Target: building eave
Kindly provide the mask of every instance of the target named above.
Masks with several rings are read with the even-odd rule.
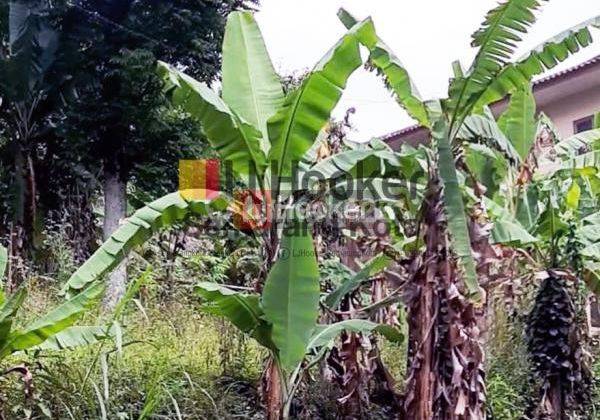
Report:
[[[577,65],[534,81],[533,86],[533,91],[535,93],[565,81],[593,68],[600,65],[600,55],[598,55],[589,60],[583,62]],[[417,124],[416,124],[385,135],[381,139],[386,142],[393,141],[408,135],[417,133],[419,131],[427,131],[427,128]],[[504,98],[499,101],[490,105],[493,106],[505,102],[508,98]]]

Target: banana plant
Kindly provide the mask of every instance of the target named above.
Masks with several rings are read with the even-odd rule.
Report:
[[[551,177],[532,182],[527,189],[527,194],[537,196],[527,208],[528,218],[521,217],[524,212],[518,213],[522,220],[534,219],[536,223],[527,230],[518,219],[503,218],[495,222],[495,229],[509,223],[517,230],[505,237],[496,235],[497,242],[526,252],[533,257],[534,263],[528,262],[525,266],[538,272],[536,278],[541,281],[532,311],[527,318],[527,343],[538,386],[539,398],[530,415],[537,418],[564,417],[572,415],[584,415],[586,406],[591,396],[591,376],[583,349],[584,343],[579,316],[583,311],[587,293],[598,291],[599,280],[597,270],[598,252],[590,252],[600,244],[600,221],[597,203],[599,193],[597,173],[600,167],[596,164],[577,174],[571,170],[560,170]],[[524,239],[523,231],[528,238]]]
[[[282,255],[273,266],[266,281],[262,295],[243,293],[221,284],[204,282],[198,284],[196,290],[204,301],[203,310],[208,313],[227,318],[242,332],[249,335],[272,354],[273,365],[269,368],[277,369],[277,375],[271,375],[271,381],[276,377],[278,382],[270,382],[267,386],[274,386],[280,393],[282,411],[279,416],[288,419],[290,407],[294,394],[305,372],[317,364],[331,346],[336,337],[343,331],[359,332],[365,334],[377,331],[394,340],[402,339],[393,328],[361,319],[348,320],[328,325],[316,325],[320,295],[319,272],[312,239],[306,225],[297,223],[284,231],[282,242]]]
[[[594,250],[600,240],[598,233],[598,196],[600,192],[599,163],[594,157],[599,146],[600,132],[596,129],[561,140],[549,119],[542,114],[536,119],[535,102],[529,88],[513,94],[507,110],[496,122],[489,112],[486,117],[486,126],[503,132],[520,153],[521,166],[511,165],[503,155],[483,151],[475,140],[484,134],[475,128],[463,134],[463,140],[468,141],[467,164],[476,173],[490,172],[490,168],[503,168],[499,177],[489,180],[491,184],[500,184],[492,188],[486,203],[494,223],[492,238],[494,242],[520,251],[534,257],[524,265],[539,272],[537,277],[541,282],[533,309],[527,319],[527,342],[539,386],[539,400],[527,415],[535,417],[559,417],[582,414],[590,395],[590,373],[583,358],[582,340],[577,321],[577,310],[583,278],[591,292],[598,292],[597,254]]]
[[[27,291],[23,286],[10,296],[6,298],[1,292],[0,311],[0,360],[4,360],[9,356],[21,351],[44,350],[59,350],[92,344],[107,337],[106,329],[99,326],[72,326],[78,319],[91,309],[103,292],[103,285],[95,284],[86,289],[76,296],[27,324],[22,328],[15,328],[14,325],[18,310],[20,309],[26,297]],[[0,245],[0,278],[3,278],[6,265],[6,249]]]
[[[275,216],[295,203],[291,188],[294,167],[302,162],[320,133],[330,120],[330,115],[340,98],[348,78],[361,64],[359,33],[373,27],[369,19],[355,25],[317,64],[296,89],[284,95],[280,79],[274,70],[259,29],[251,13],[235,12],[228,17],[223,48],[222,88],[219,94],[168,63],[160,63],[158,71],[162,74],[173,105],[181,108],[197,120],[204,134],[220,158],[259,203],[268,219],[267,224],[254,231],[265,252],[264,272],[266,279],[262,296],[265,316],[272,325],[271,339],[276,347],[267,376],[272,386],[267,387],[267,410],[270,418],[278,418],[283,411],[286,378],[303,357],[318,314],[319,279],[310,232],[299,233],[291,237],[284,236],[284,241],[290,241],[290,249],[300,247],[300,253],[291,253],[283,263],[281,256],[286,252],[279,239],[288,227]],[[180,191],[148,204],[127,220],[69,280],[63,289],[67,296],[75,295],[113,270],[131,249],[150,238],[157,230],[194,215],[204,215],[218,211],[240,212],[237,203],[222,192],[213,192],[210,199],[197,199],[198,191]],[[302,311],[296,312],[295,302],[303,302]]]
[[[485,107],[495,101],[528,87],[532,77],[554,67],[569,56],[592,42],[590,27],[600,27],[600,17],[596,17],[560,33],[534,49],[522,58],[513,59],[517,44],[535,21],[540,2],[533,0],[505,0],[488,13],[482,27],[474,33],[472,45],[479,49],[468,71],[464,71],[458,62],[453,64],[454,76],[450,83],[448,97],[437,101],[422,101],[404,66],[374,31],[361,31],[361,43],[370,51],[369,64],[381,75],[401,106],[423,126],[430,129],[433,152],[429,185],[422,213],[425,222],[422,230],[426,244],[420,264],[413,274],[413,282],[420,292],[409,308],[409,319],[415,320],[409,342],[409,359],[413,360],[409,375],[408,394],[405,400],[406,417],[425,418],[468,415],[485,418],[483,387],[467,385],[483,382],[477,321],[473,316],[460,316],[477,313],[485,317],[485,311],[480,309],[484,299],[480,285],[485,282],[489,263],[475,260],[474,250],[478,256],[486,255],[489,247],[481,221],[467,215],[464,201],[465,183],[469,178],[476,187],[479,183],[467,169],[462,158],[463,146],[458,137],[464,131],[466,122],[471,117],[485,114]],[[442,318],[434,308],[443,306],[447,296],[439,293],[439,285],[455,299],[457,312],[448,326],[448,315]],[[442,331],[453,329],[466,339],[459,343],[448,342],[449,335],[424,333],[435,325]],[[342,9],[338,15],[346,27],[352,27],[358,21]],[[504,152],[518,156],[522,149],[505,147]],[[494,144],[507,145],[505,139],[488,139]],[[476,203],[482,200],[482,189],[476,188]],[[444,398],[437,398],[439,388],[444,389]],[[455,378],[449,384],[444,378]],[[445,259],[446,251],[450,257],[449,261]]]
[[[276,214],[278,204],[288,198],[290,193],[285,184],[291,184],[292,166],[300,162],[329,120],[330,114],[340,98],[348,77],[362,64],[357,34],[373,25],[370,20],[363,21],[346,34],[323,58],[297,89],[284,96],[280,81],[272,66],[259,29],[250,12],[233,12],[228,19],[223,48],[223,66],[222,97],[205,85],[191,78],[169,64],[160,63],[159,71],[164,77],[174,105],[181,107],[197,119],[206,137],[224,162],[229,165],[238,179],[243,182],[264,207],[276,207],[265,214]],[[156,229],[165,227],[194,213],[206,214],[206,209],[235,211],[235,206],[222,206],[225,201],[233,202],[225,193],[215,194],[216,198],[197,200],[195,191],[181,191],[164,197],[139,210],[70,278],[64,289],[75,293],[104,275],[118,263],[132,247],[148,239]],[[271,220],[271,227],[261,230],[268,266],[276,260],[279,238],[276,220]]]
[[[234,173],[249,189],[253,190],[266,214],[277,215],[292,195],[292,177],[297,175],[296,169],[330,119],[330,115],[340,98],[349,76],[362,64],[358,36],[372,26],[370,19],[356,24],[323,58],[305,78],[300,86],[285,96],[279,78],[275,73],[259,30],[250,13],[235,12],[229,17],[223,48],[223,75],[221,95],[164,62],[160,64],[160,70],[164,76],[174,104],[181,107],[199,121],[204,133],[223,161],[229,163]],[[262,232],[262,240],[268,265],[275,261],[279,244],[278,220],[269,220],[270,227]]]

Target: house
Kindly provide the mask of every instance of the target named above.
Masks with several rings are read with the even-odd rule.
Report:
[[[537,104],[537,110],[543,112],[553,120],[560,134],[564,139],[576,133],[592,129],[594,114],[600,111],[600,55],[573,67],[568,69],[535,81],[533,89]],[[397,149],[404,143],[415,145],[428,141],[429,133],[426,128],[415,125],[387,135],[382,138],[393,148]],[[491,105],[491,109],[496,116],[500,115],[507,106],[508,97]]]

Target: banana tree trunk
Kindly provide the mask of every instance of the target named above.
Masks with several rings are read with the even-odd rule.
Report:
[[[587,364],[576,308],[572,296],[576,279],[567,273],[548,269],[548,277],[544,279],[536,297],[534,306],[528,317],[527,332],[528,349],[534,370],[536,382],[539,386],[539,398],[530,409],[530,418],[560,420],[570,418],[585,418],[587,414],[587,407],[591,400],[592,384],[592,376]]]
[[[116,168],[106,165],[104,171],[104,214],[103,235],[105,241],[117,230],[121,222],[127,215],[126,187],[126,183],[122,178]],[[115,309],[114,308],[125,293],[127,281],[127,261],[125,258],[122,263],[110,274],[103,304],[105,310]]]
[[[441,188],[438,178],[433,176],[430,182],[429,191],[425,204],[424,220],[426,252],[413,262],[412,277],[407,293],[408,300],[409,342],[407,391],[404,397],[405,418],[424,419],[485,419],[485,393],[483,363],[484,355],[480,342],[480,326],[485,311],[474,306],[462,293],[461,273],[451,252],[441,197]]]
[[[262,378],[262,388],[263,400],[268,420],[279,420],[283,418],[284,398],[284,384],[285,378],[283,378],[275,360],[273,357],[269,357]]]
[[[279,420],[283,418],[285,414],[285,383],[286,379],[279,368],[274,357],[270,355],[263,370],[261,381],[261,398],[265,408],[266,416],[268,420]],[[264,286],[264,281],[277,258],[277,254],[279,251],[279,240],[276,220],[273,220],[271,226],[265,227],[262,233],[263,235],[265,257],[260,277],[253,286],[257,293],[261,293]]]

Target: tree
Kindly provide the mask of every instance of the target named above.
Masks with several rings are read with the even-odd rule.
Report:
[[[510,167],[501,181],[505,186],[501,191],[515,192],[511,194],[498,194],[490,207],[495,223],[492,235],[494,242],[521,250],[524,254],[533,256],[534,262],[524,260],[523,265],[529,270],[533,270],[540,283],[534,306],[527,318],[527,342],[539,397],[531,407],[528,415],[538,418],[563,418],[585,414],[590,400],[591,374],[587,365],[582,319],[586,303],[584,287],[584,279],[590,292],[596,293],[598,281],[596,248],[597,236],[593,233],[598,227],[598,156],[600,130],[594,129],[561,141],[549,119],[542,115],[535,121],[535,104],[530,88],[513,93],[508,109],[499,119],[497,129],[510,136],[524,163],[521,168]],[[487,116],[489,127],[495,127],[493,117]],[[482,170],[476,163],[471,167],[476,171]]]
[[[422,209],[425,248],[417,256],[412,282],[415,290],[409,303],[410,328],[408,390],[404,403],[407,418],[484,418],[483,353],[481,348],[480,325],[485,318],[483,286],[489,283],[491,263],[494,253],[490,246],[485,227],[488,218],[480,211],[483,194],[479,182],[464,164],[459,134],[470,116],[483,113],[485,106],[529,85],[533,76],[553,67],[592,41],[589,27],[600,27],[600,18],[594,18],[561,33],[533,50],[523,58],[511,63],[517,42],[535,20],[534,12],[540,7],[539,2],[527,0],[507,0],[488,13],[481,29],[473,34],[473,46],[480,48],[470,69],[465,73],[458,62],[453,65],[455,75],[449,85],[448,98],[437,101],[422,102],[404,67],[377,36],[363,37],[360,41],[371,51],[370,64],[382,75],[401,106],[422,125],[430,129],[433,152],[427,198]],[[459,182],[462,178],[470,181],[474,189],[475,205],[468,216]],[[357,21],[345,11],[340,11],[340,18],[347,28],[353,26]],[[489,139],[503,152],[507,152],[506,145],[493,136]]]
[[[163,83],[154,70],[157,57],[169,60],[205,81],[211,82],[217,77],[220,60],[220,46],[227,12],[247,5],[238,1],[200,2],[185,0],[162,2],[142,0],[115,1],[93,0],[74,3],[66,1],[58,2],[54,9],[54,26],[59,35],[60,46],[53,72],[56,81],[67,99],[65,106],[57,111],[58,127],[64,140],[62,151],[71,151],[70,155],[92,173],[100,171],[104,201],[104,240],[108,239],[127,215],[127,185],[130,180],[142,188],[152,185],[149,196],[160,194],[175,187],[177,160],[188,155],[195,155],[202,146],[195,126],[183,115],[169,108],[163,89]],[[125,291],[126,263],[110,277],[105,304],[112,308]],[[161,179],[169,181],[157,183],[155,173],[162,173]]]
[[[54,101],[51,94],[52,87],[47,80],[47,72],[54,60],[56,48],[56,36],[49,26],[47,17],[49,8],[48,2],[41,0],[24,0],[20,1],[1,2],[0,8],[4,50],[1,55],[0,68],[1,83],[0,88],[3,101],[3,106],[0,115],[0,126],[4,142],[0,146],[0,165],[10,169],[7,174],[0,174],[11,186],[5,197],[11,200],[2,200],[2,209],[4,214],[10,214],[10,244],[9,289],[13,289],[21,282],[23,275],[19,267],[23,258],[30,255],[30,251],[34,244],[34,232],[37,214],[37,179],[35,171],[36,156],[45,135],[49,111]]]

